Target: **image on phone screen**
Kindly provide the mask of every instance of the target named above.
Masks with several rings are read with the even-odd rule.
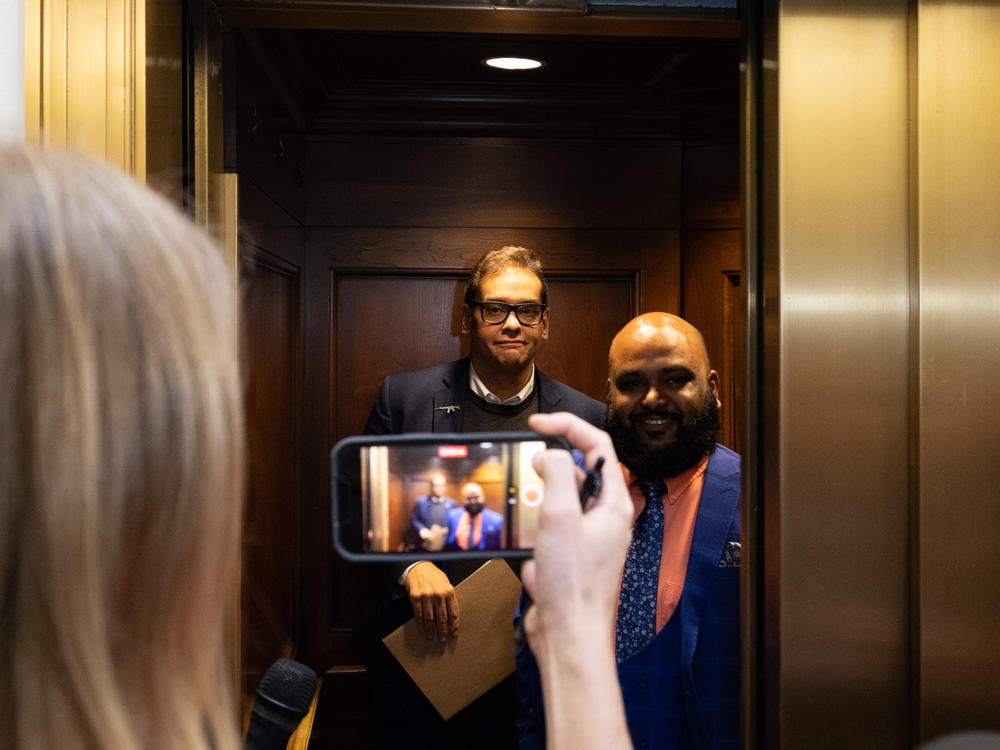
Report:
[[[356,476],[348,483],[340,483],[340,501],[349,505],[346,515],[351,521],[341,525],[340,534],[340,546],[355,554],[459,555],[529,550],[534,546],[540,504],[544,498],[544,485],[531,463],[533,456],[547,447],[544,440],[468,434],[458,439],[424,438],[363,441],[357,438],[349,451],[341,451],[333,466]]]

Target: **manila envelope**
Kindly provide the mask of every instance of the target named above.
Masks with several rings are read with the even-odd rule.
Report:
[[[489,561],[456,587],[459,604],[459,636],[444,643],[427,640],[413,618],[382,639],[386,646],[445,720],[449,719],[514,671],[513,617],[521,589],[520,580],[501,558]]]

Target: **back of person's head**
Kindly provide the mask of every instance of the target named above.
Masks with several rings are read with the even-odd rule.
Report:
[[[536,276],[542,284],[541,299],[541,304],[547,304],[547,286],[542,265],[538,257],[531,249],[515,246],[505,246],[488,252],[478,260],[471,270],[467,279],[464,294],[464,300],[466,304],[481,300],[480,290],[483,279],[488,276],[505,270],[509,268],[519,268],[528,271]]]
[[[167,202],[124,175],[77,155],[0,146],[0,546],[0,665],[0,748],[237,748],[230,685],[232,681],[223,630],[235,583],[242,475],[242,428],[236,360],[234,283],[214,243]]]

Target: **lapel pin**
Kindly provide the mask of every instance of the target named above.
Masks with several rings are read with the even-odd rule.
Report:
[[[434,409],[443,411],[447,414],[450,415],[457,411],[461,409],[461,405],[447,405],[443,406],[439,406]]]

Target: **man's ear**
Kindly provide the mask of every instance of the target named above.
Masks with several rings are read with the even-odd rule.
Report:
[[[547,308],[543,312],[542,318],[538,326],[543,340],[548,338],[549,330],[549,312]]]
[[[468,334],[470,331],[472,326],[472,322],[471,318],[472,314],[468,304],[463,304],[463,307],[461,319],[461,334]]]
[[[717,371],[711,370],[708,376],[708,383],[709,387],[716,399],[717,405],[721,408],[722,403],[718,396],[719,396],[719,377]]]

